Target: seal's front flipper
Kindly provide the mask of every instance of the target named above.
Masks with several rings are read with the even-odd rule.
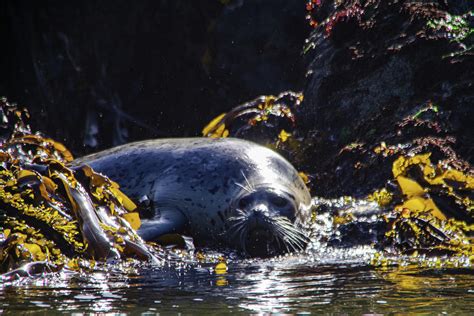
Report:
[[[147,220],[143,220],[141,225],[137,232],[141,238],[147,241],[153,241],[164,235],[176,233],[180,234],[184,232],[184,229],[186,225],[186,218],[180,211],[176,210],[172,210],[168,211],[161,211],[159,216],[152,219]]]

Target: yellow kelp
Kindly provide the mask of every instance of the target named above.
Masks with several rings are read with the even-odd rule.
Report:
[[[51,139],[31,133],[29,126],[22,121],[27,117],[24,110],[19,110],[2,99],[2,108],[3,122],[9,122],[10,135],[0,146],[0,272],[6,272],[29,262],[44,261],[60,266],[66,265],[70,268],[81,267],[76,263],[82,260],[90,260],[91,264],[97,260],[115,260],[127,258],[151,259],[157,263],[154,251],[146,245],[136,233],[140,225],[137,207],[127,196],[120,191],[118,184],[94,172],[88,165],[73,169],[65,164],[73,159],[71,153],[61,144]]]
[[[230,111],[219,115],[206,125],[202,131],[202,136],[215,138],[231,136],[244,138],[248,134],[257,133],[262,136],[261,133],[268,137],[267,133],[274,134],[275,130],[279,132],[271,137],[271,143],[277,143],[275,141],[286,142],[291,133],[286,130],[295,128],[295,117],[293,113],[294,108],[298,106],[303,99],[302,93],[285,92],[277,96],[270,95],[261,97],[234,108]],[[262,130],[255,132],[257,127]]]
[[[474,177],[470,175],[441,164],[433,166],[430,160],[430,153],[408,157],[401,156],[393,163],[392,172],[399,185],[402,192],[407,198],[406,202],[415,199],[425,204],[423,208],[430,211],[436,217],[443,220],[447,218],[446,213],[448,211],[450,216],[468,221],[474,221],[474,203],[469,197],[474,188]],[[440,210],[432,198],[444,199],[452,202],[455,207],[451,210]],[[407,207],[415,211],[417,207]],[[418,179],[413,179],[412,175],[416,175]]]
[[[386,235],[393,245],[404,253],[419,254],[464,256],[474,260],[474,247],[471,236],[474,229],[473,203],[469,196],[472,195],[473,183],[474,178],[470,175],[441,164],[434,166],[430,159],[430,153],[407,157],[401,155],[393,164],[392,171],[400,192],[399,196],[394,198],[393,194],[383,190],[375,192],[369,198],[385,205],[392,203],[393,211],[387,215],[387,221],[390,226]]]

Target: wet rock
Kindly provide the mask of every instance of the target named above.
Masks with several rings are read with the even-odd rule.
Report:
[[[468,170],[473,161],[474,110],[473,80],[474,61],[472,54],[474,20],[472,16],[473,5],[463,1],[352,1],[338,1],[338,7],[331,1],[323,1],[323,5],[312,10],[313,17],[319,24],[312,33],[305,49],[307,57],[311,62],[307,75],[307,82],[304,92],[305,98],[301,106],[300,119],[306,132],[309,145],[307,151],[312,161],[305,163],[316,175],[317,193],[330,195],[355,194],[363,195],[378,187],[383,186],[390,177],[390,167],[396,154],[433,151],[436,159],[459,164]],[[383,154],[373,150],[381,143],[397,147]]]

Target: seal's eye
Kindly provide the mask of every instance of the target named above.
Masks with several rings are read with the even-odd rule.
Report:
[[[272,195],[274,196],[271,196],[270,200],[272,204],[278,207],[283,207],[287,205],[288,203],[287,199],[286,199],[282,197],[277,195]]]
[[[251,198],[247,196],[240,199],[238,204],[240,208],[244,208],[248,206],[250,204]]]

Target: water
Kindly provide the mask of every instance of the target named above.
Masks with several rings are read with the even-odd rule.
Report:
[[[0,284],[0,310],[5,314],[71,314],[75,313],[153,315],[158,314],[195,314],[218,315],[227,313],[248,315],[263,313],[312,315],[327,314],[339,315],[346,314],[470,314],[474,313],[474,268],[461,268],[470,261],[460,261],[459,268],[442,268],[433,260],[432,268],[424,268],[416,264],[399,267],[373,267],[370,262],[376,252],[370,244],[353,246],[349,248],[332,247],[326,242],[334,233],[332,216],[328,213],[320,213],[312,229],[316,233],[304,254],[288,255],[282,258],[245,260],[228,254],[227,273],[217,274],[212,263],[203,264],[176,262],[160,268],[149,265],[119,265],[102,267],[93,273],[75,273],[64,270],[41,277],[21,279],[13,282]],[[364,201],[353,201],[345,202],[331,203],[331,209],[348,210],[369,222],[375,207]],[[219,254],[211,254],[216,258]]]
[[[275,260],[247,260],[228,263],[228,273],[217,276],[210,267],[191,266],[181,269],[144,267],[128,273],[110,272],[98,272],[85,275],[61,273],[42,278],[23,280],[16,284],[4,285],[0,288],[0,309],[5,314],[17,315],[23,313],[47,314],[94,313],[125,313],[149,315],[159,314],[196,314],[219,315],[224,313],[245,314],[264,313],[307,314],[367,314],[420,313],[438,314],[447,313],[468,314],[474,310],[474,275],[471,269],[443,269],[373,268],[364,263],[346,259],[339,263],[331,260],[315,260],[301,255]]]

